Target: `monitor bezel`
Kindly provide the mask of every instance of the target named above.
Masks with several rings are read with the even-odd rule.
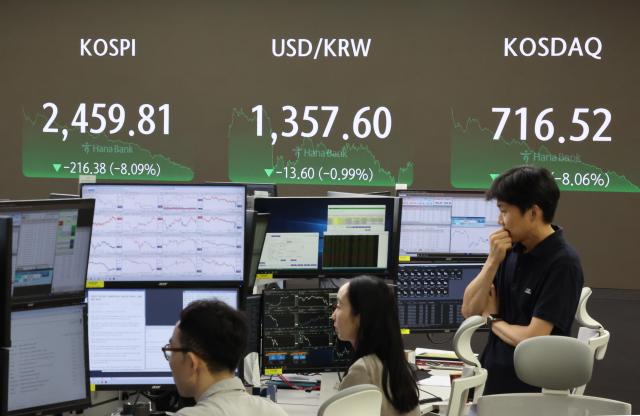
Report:
[[[377,269],[329,270],[321,269],[299,270],[262,270],[258,269],[257,274],[267,274],[274,278],[288,279],[307,278],[349,278],[364,274],[378,277],[389,280],[395,280],[397,274],[399,253],[401,213],[402,209],[402,198],[378,196],[374,197],[368,196],[360,197],[333,197],[319,196],[317,197],[286,197],[264,198],[256,198],[254,209],[258,212],[271,213],[267,211],[261,211],[258,205],[262,204],[261,200],[269,201],[278,200],[316,200],[329,201],[326,205],[330,205],[330,201],[335,201],[339,204],[346,205],[354,204],[354,201],[358,201],[365,205],[378,205],[382,204],[393,210],[391,218],[392,223],[389,228],[389,250],[386,269]],[[267,227],[267,234],[269,230]]]
[[[12,274],[12,234],[13,230],[12,223],[12,218],[7,216],[0,216],[0,348],[7,348],[11,346],[10,333],[11,294]]]
[[[243,234],[246,235],[247,219],[247,188],[245,184],[241,183],[218,182],[196,183],[151,183],[129,182],[125,183],[111,182],[102,182],[98,183],[82,183],[80,186],[80,194],[83,198],[84,187],[118,186],[125,187],[130,186],[161,187],[165,186],[170,187],[235,187],[244,189],[244,208],[242,213],[243,217]],[[245,263],[246,249],[242,248],[242,259],[241,263],[243,267],[242,279],[236,280],[150,280],[146,281],[126,280],[111,281],[105,280],[87,280],[89,286],[106,284],[110,287],[128,287],[129,284],[141,285],[145,283],[149,283],[171,287],[179,286],[185,284],[202,284],[219,283],[221,287],[236,283],[244,286],[246,278]]]
[[[91,407],[91,389],[89,375],[89,361],[88,338],[88,309],[86,304],[69,303],[46,307],[33,307],[29,305],[24,305],[13,308],[12,312],[20,312],[34,310],[39,310],[69,307],[82,307],[84,340],[84,351],[85,373],[86,386],[85,387],[85,397],[82,399],[68,401],[10,411],[7,410],[6,416],[25,416],[37,414],[52,414],[75,410],[82,410]],[[8,396],[7,398],[7,407],[8,405]]]
[[[484,262],[489,254],[481,253],[418,253],[418,255],[404,256],[410,259],[400,259],[400,263],[412,263],[417,262],[440,263],[444,262],[459,263],[473,263]],[[403,194],[426,196],[445,196],[448,194],[453,194],[462,196],[467,195],[476,195],[481,196],[486,199],[486,192],[481,190],[444,190],[422,189],[407,189],[403,190],[396,190],[396,197],[403,199]]]
[[[237,310],[241,311],[243,307],[242,285],[228,285],[226,286],[202,284],[198,285],[189,284],[180,286],[159,286],[152,283],[145,285],[134,285],[111,287],[88,289],[92,291],[98,291],[106,289],[123,290],[140,290],[157,289],[161,290],[165,288],[189,290],[199,289],[204,290],[229,289],[236,291],[236,298]],[[152,391],[161,391],[165,390],[172,391],[177,391],[175,383],[167,384],[129,384],[124,383],[120,384],[94,384],[95,391],[133,390]],[[88,365],[88,372],[89,380],[91,380],[90,369]],[[88,291],[87,298],[88,300]],[[88,348],[88,340],[87,347]]]
[[[227,183],[233,185],[243,185],[247,188],[246,196],[247,198],[256,196],[249,194],[250,189],[252,192],[258,191],[265,191],[269,193],[269,197],[278,197],[277,183],[263,183],[241,182],[222,182],[208,181],[204,184],[216,184]]]
[[[51,199],[8,201],[0,202],[0,217],[10,212],[30,212],[60,210],[89,210],[91,218],[89,229],[89,245],[90,245],[93,228],[93,218],[95,210],[95,201],[92,199]],[[36,295],[22,296],[17,298],[11,293],[11,300],[13,305],[44,306],[53,306],[69,302],[82,302],[85,296],[86,278],[88,267],[88,260],[90,256],[90,246],[89,246],[87,262],[84,268],[84,283],[81,290],[73,292],[65,292],[61,294]],[[12,273],[13,269],[10,262],[11,271],[10,274],[12,283],[14,278]]]
[[[5,347],[0,347],[0,415],[7,415],[8,397],[8,378],[9,356],[9,348]]]

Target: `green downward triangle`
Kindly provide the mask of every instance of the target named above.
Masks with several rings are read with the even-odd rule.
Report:
[[[264,169],[264,170],[268,177],[271,177],[272,173],[273,173],[274,169]]]
[[[496,173],[493,173],[488,175],[490,176],[492,180],[494,180],[500,175]]]
[[[61,166],[61,164],[52,164],[52,165],[56,172],[58,172],[60,170]]]

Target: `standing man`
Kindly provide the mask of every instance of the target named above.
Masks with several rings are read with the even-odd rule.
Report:
[[[169,343],[162,350],[170,365],[173,377],[180,395],[184,397],[195,398],[197,402],[195,406],[183,408],[175,414],[179,416],[226,416],[249,415],[286,416],[285,412],[279,406],[264,398],[249,395],[240,379],[235,376],[235,371],[247,343],[247,325],[243,315],[223,302],[209,300],[192,302],[181,313],[180,320],[176,325]]]
[[[490,328],[490,335],[481,360],[488,373],[484,394],[541,391],[523,382],[516,376],[513,360],[515,345],[528,338],[544,335],[560,335],[569,336],[583,284],[583,272],[577,252],[565,241],[561,227],[551,225],[559,198],[559,189],[553,177],[546,169],[529,166],[522,166],[511,169],[497,177],[487,193],[487,199],[495,199],[500,212],[499,224],[503,227],[491,235],[489,255],[480,273],[467,287],[464,294],[462,312],[463,316],[480,315],[487,317]]]

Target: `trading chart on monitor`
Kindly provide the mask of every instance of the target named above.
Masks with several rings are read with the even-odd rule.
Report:
[[[83,198],[96,198],[96,207],[87,280],[120,281],[238,281],[243,279],[245,201],[245,189],[241,186],[213,186],[121,185],[84,185]]]
[[[489,235],[499,229],[498,218],[499,211],[494,201],[487,201],[483,193],[432,193],[416,191],[398,194],[403,198],[403,207],[400,244],[400,256],[418,256],[422,254],[489,254]]]
[[[345,369],[350,365],[351,351],[348,344],[338,340],[334,330],[331,315],[336,303],[337,289],[305,289],[303,290],[265,291],[263,299],[263,368],[268,369],[281,369],[286,372],[301,372]]]

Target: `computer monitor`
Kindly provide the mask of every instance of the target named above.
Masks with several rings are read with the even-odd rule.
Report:
[[[11,334],[12,344],[9,354],[9,366],[7,411],[9,416],[59,413],[69,410],[80,410],[91,406],[88,372],[86,305],[80,304],[24,310],[14,310],[11,314]]]
[[[88,281],[121,282],[142,281],[181,282],[189,281],[204,282],[218,281],[223,282],[234,281],[243,282],[244,273],[245,185],[221,184],[192,185],[146,184],[83,184],[81,190],[83,197],[96,199],[96,209],[88,271]]]
[[[211,288],[207,289],[183,288],[120,288],[116,289],[88,289],[90,373],[91,382],[98,389],[108,390],[129,389],[155,389],[172,387],[174,383],[169,365],[160,349],[168,343],[183,308],[194,300],[211,299],[218,299],[237,309],[239,300],[238,288]]]
[[[74,200],[41,200],[0,202],[0,215],[12,217],[12,301],[14,305],[38,302],[67,301],[81,301],[85,295],[86,277],[94,210],[94,200],[72,199]]]
[[[352,350],[349,342],[338,341],[331,318],[337,299],[337,289],[298,289],[292,290],[263,291],[262,331],[262,368],[265,375],[272,371],[288,373],[343,371],[347,369],[352,362]]]
[[[498,219],[499,211],[494,201],[487,201],[484,193],[475,191],[441,191],[401,190],[396,194],[403,199],[400,245],[399,255],[418,260],[425,260],[432,258],[439,260],[443,258],[450,259],[482,261],[489,252],[489,235],[499,229]]]
[[[0,217],[0,349],[10,347],[10,321],[11,299],[12,267],[12,217]],[[0,378],[3,376],[0,373]]]
[[[460,263],[406,263],[399,266],[395,292],[396,296],[400,326],[413,332],[446,331],[455,331],[464,320],[461,312],[464,290],[482,269],[483,263],[474,263],[462,262]]]
[[[259,274],[271,274],[275,278],[308,277],[348,277],[365,273],[394,279],[398,261],[400,199],[388,197],[342,198],[316,197],[293,197],[289,198],[256,198],[255,211],[270,213],[268,227],[258,270]]]
[[[259,213],[253,210],[247,210],[247,252],[245,256],[247,263],[245,266],[247,270],[247,278],[245,287],[248,295],[253,293],[253,289],[257,272],[268,225],[269,213]]]

